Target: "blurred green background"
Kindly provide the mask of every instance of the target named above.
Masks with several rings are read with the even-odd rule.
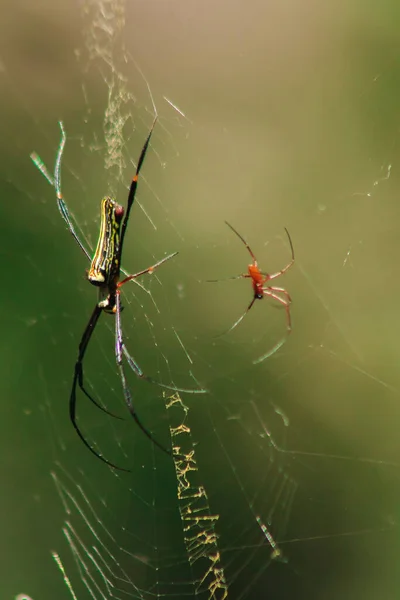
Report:
[[[399,186],[398,161],[400,66],[397,4],[294,2],[116,2],[56,3],[17,1],[4,5],[0,27],[1,179],[2,337],[1,501],[1,600],[25,594],[36,600],[79,598],[231,598],[398,599],[400,400],[398,325]],[[86,435],[109,459],[132,470],[131,474],[114,473],[83,448],[68,419],[68,399],[79,340],[97,297],[85,279],[86,260],[66,230],[56,206],[54,191],[28,159],[34,149],[52,168],[59,141],[58,121],[63,119],[68,137],[62,171],[65,199],[92,247],[97,241],[100,199],[111,192],[124,204],[134,165],[153,119],[148,81],[159,113],[127,236],[123,265],[134,273],[176,249],[180,254],[145,283],[150,295],[132,285],[124,296],[123,326],[128,346],[145,373],[180,386],[193,386],[190,371],[210,392],[205,396],[185,395],[187,434],[173,433],[173,442],[195,450],[189,499],[181,500],[176,464],[153,447],[127,415],[115,366],[112,317],[102,316],[84,365],[88,382],[97,397],[126,420],[113,421],[79,397],[79,421]],[[280,270],[291,257],[283,227],[291,232],[297,263],[278,283],[292,294],[293,333],[280,351],[256,367],[251,362],[272,347],[285,333],[285,313],[270,300],[257,304],[233,333],[218,338],[239,316],[251,300],[250,281],[206,282],[245,273],[250,256],[225,223],[226,219],[247,239],[265,272]],[[128,374],[139,416],[160,442],[170,445],[170,429],[183,421],[166,408],[161,389]],[[118,110],[113,101],[125,93],[123,143],[124,170],[105,168],[108,149],[103,121],[108,113],[118,133]],[[190,536],[180,510],[191,506],[196,515],[198,498],[206,498],[217,539]],[[215,590],[204,576],[218,550],[226,583]],[[270,558],[279,547],[278,561]]]

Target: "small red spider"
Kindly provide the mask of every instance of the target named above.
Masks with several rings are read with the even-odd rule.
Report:
[[[291,298],[288,292],[284,288],[267,285],[269,281],[274,279],[284,274],[294,263],[295,259],[293,245],[288,230],[284,228],[288,237],[292,255],[291,261],[281,270],[272,274],[265,273],[260,271],[256,257],[248,244],[242,236],[226,221],[225,222],[235,234],[236,234],[246,247],[252,258],[252,263],[248,265],[248,273],[242,274],[229,279],[251,278],[252,282],[253,292],[253,297],[245,312],[240,317],[225,333],[229,333],[241,322],[252,307],[255,301],[263,299],[266,296],[270,296],[282,304],[285,308],[287,320],[287,336],[292,331],[290,310]],[[261,362],[273,354],[283,345],[288,336],[281,340],[269,351],[253,362],[256,364]],[[283,294],[284,298],[278,295],[278,293]]]

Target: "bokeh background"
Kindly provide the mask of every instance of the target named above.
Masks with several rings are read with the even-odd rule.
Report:
[[[395,2],[228,2],[24,2],[5,3],[0,24],[1,183],[2,353],[0,598],[80,598],[279,598],[391,600],[398,597],[400,388],[398,336],[399,174],[399,9]],[[186,436],[171,439],[194,451],[188,500],[182,502],[178,464],[155,449],[130,420],[115,422],[79,398],[79,421],[87,436],[110,460],[133,470],[129,475],[111,471],[84,448],[68,420],[68,399],[78,343],[97,296],[85,279],[86,260],[66,230],[56,206],[54,191],[28,159],[35,149],[52,170],[59,141],[58,120],[64,121],[68,138],[63,163],[63,192],[89,244],[96,245],[100,199],[111,192],[123,203],[134,166],[153,119],[149,84],[159,115],[126,239],[124,266],[133,273],[176,249],[180,254],[144,284],[150,293],[133,286],[125,292],[123,318],[127,344],[143,370],[161,381],[187,387],[195,385],[191,372],[210,392],[205,395],[181,395],[188,409],[176,418],[167,407],[161,389],[128,375],[138,412],[153,434],[167,446],[184,415]],[[285,313],[271,301],[258,302],[235,331],[219,337],[240,316],[252,297],[249,281],[206,282],[245,273],[250,256],[224,222],[228,220],[250,243],[264,271],[280,270],[291,257],[283,227],[291,231],[297,264],[278,282],[292,294],[293,333],[280,350],[258,366],[251,363],[285,335]],[[103,316],[85,361],[87,380],[96,396],[112,411],[126,415],[115,365],[112,317]],[[196,508],[199,497],[206,498],[214,539],[197,533],[190,542],[182,506]],[[121,151],[127,168],[107,167],[113,139]],[[224,583],[213,588],[217,573],[205,578],[216,552]],[[127,120],[121,131],[116,97]]]

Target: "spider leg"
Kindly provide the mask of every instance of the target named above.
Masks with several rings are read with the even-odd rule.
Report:
[[[292,255],[292,258],[290,262],[281,270],[273,274],[269,274],[263,273],[263,275],[265,275],[267,279],[265,280],[270,280],[275,278],[278,277],[286,272],[294,263],[295,259],[294,250],[291,238],[289,233],[287,229],[285,227],[285,230],[287,234],[290,246]]]
[[[54,176],[51,176],[48,171],[46,166],[39,156],[34,151],[30,156],[35,165],[46,179],[56,190],[58,209],[68,228],[71,234],[80,248],[89,260],[91,260],[91,256],[89,252],[81,241],[76,231],[70,214],[67,206],[63,198],[61,187],[61,165],[62,157],[66,141],[66,133],[62,121],[59,121],[59,125],[61,130],[61,138],[56,158],[54,173]]]
[[[98,408],[108,415],[120,420],[123,420],[123,418],[109,411],[98,403],[85,388],[83,378],[83,360],[92,334],[103,309],[96,305],[88,324],[82,336],[80,344],[78,358],[75,367],[73,383],[71,394],[71,399],[73,398],[74,403],[76,404],[76,389],[77,383],[82,391],[91,402]]]
[[[157,121],[157,114],[153,121],[150,131],[144,144],[141,151],[137,165],[136,172],[132,180],[128,196],[127,207],[125,217],[122,225],[121,232],[121,236],[119,252],[119,258],[121,258],[122,250],[128,222],[130,214],[131,209],[134,202],[135,197],[138,183],[138,178],[150,141],[155,125]]]
[[[257,297],[253,297],[253,298],[245,311],[233,325],[227,330],[222,333],[217,335],[216,337],[220,337],[229,333],[234,329],[237,327],[247,314],[252,307]]]
[[[244,238],[240,235],[236,229],[226,221],[225,222],[235,234],[236,234],[246,247],[248,251],[253,259],[254,263],[257,264],[257,260],[253,252],[248,244]]]
[[[154,270],[167,261],[174,257],[179,253],[175,252],[165,257],[150,267],[132,275],[129,275],[124,279],[118,283],[118,288],[130,281],[135,279],[140,276],[147,273],[152,274]]]
[[[268,286],[270,287],[263,288],[263,294],[271,297],[275,299],[282,304],[285,308],[286,313],[287,317],[287,328],[288,332],[291,332],[291,319],[290,310],[291,298],[288,292],[284,288],[276,287]],[[277,295],[276,291],[285,295],[286,299],[284,299]]]
[[[116,321],[115,338],[115,350],[116,360],[122,383],[124,398],[130,413],[136,423],[142,431],[155,445],[165,453],[171,456],[171,452],[158,442],[141,422],[134,407],[132,396],[127,384],[123,363],[123,352],[126,356],[125,344],[124,346],[121,324],[121,310],[120,293],[117,288],[116,295],[116,313],[115,317]]]
[[[69,405],[70,419],[74,428],[84,445],[98,458],[103,462],[118,470],[129,472],[127,469],[122,468],[107,460],[90,445],[80,430],[76,421],[76,390],[77,384],[89,399],[99,408],[111,416],[119,418],[108,411],[98,404],[85,389],[83,385],[83,371],[82,364],[85,353],[95,327],[101,314],[102,310],[97,304],[91,316],[91,317],[82,337],[79,347],[78,359],[76,363]]]
[[[147,381],[152,384],[156,384],[162,388],[177,392],[190,393],[194,393],[198,394],[203,393],[207,393],[207,390],[203,388],[194,389],[182,388],[161,383],[157,380],[145,375],[142,370],[131,355],[129,353],[124,343],[122,349],[130,367],[138,377]],[[151,274],[155,269],[165,262],[178,254],[178,251],[158,261],[155,265],[154,265],[133,275],[130,275],[118,283],[118,290],[122,285],[144,274],[149,273]],[[119,304],[120,306],[120,300],[118,300]]]
[[[291,325],[290,305],[291,301],[290,295],[288,293],[285,289],[276,287],[267,287],[263,289],[263,294],[273,298],[279,302],[285,307],[287,319],[287,334],[280,340],[266,353],[257,359],[253,361],[253,364],[258,364],[262,362],[266,359],[272,356],[276,352],[283,346],[292,330]],[[280,297],[276,292],[283,293],[286,297],[286,299]]]
[[[145,375],[133,357],[129,353],[124,343],[122,345],[122,349],[126,359],[130,367],[137,377],[146,381],[156,384],[161,387],[176,392],[185,392],[189,394],[206,394],[207,390],[201,388],[194,390],[193,389],[181,388],[163,383]],[[161,265],[178,254],[178,252],[176,252],[159,260],[156,264],[133,275],[130,275],[118,283],[118,288],[119,288],[129,281],[131,281],[137,277],[146,273],[151,273]]]
[[[196,394],[201,394],[208,393],[208,390],[204,388],[193,389],[189,388],[183,388],[171,385],[161,383],[160,381],[144,374],[141,368],[130,354],[124,343],[123,348],[123,352],[131,369],[133,370],[137,377],[146,381],[151,384],[155,384],[162,388],[177,392]],[[192,374],[191,372],[192,377],[194,378]]]
[[[250,275],[246,273],[247,274],[242,274],[235,276],[230,277],[222,279],[214,280],[206,280],[206,282],[222,282],[231,280],[235,280],[243,278],[248,278],[252,277]]]

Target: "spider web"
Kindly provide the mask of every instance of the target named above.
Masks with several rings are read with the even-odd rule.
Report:
[[[146,4],[104,0],[66,7],[56,14],[50,4],[33,10],[24,5],[22,23],[38,24],[39,40],[29,27],[21,38],[24,52],[12,65],[4,58],[3,82],[9,101],[10,126],[4,126],[4,197],[17,199],[4,205],[3,263],[13,271],[13,297],[4,298],[3,314],[17,317],[4,322],[3,378],[6,403],[3,435],[4,481],[13,473],[9,496],[3,498],[4,544],[9,560],[1,596],[20,599],[188,599],[333,598],[395,598],[398,584],[399,396],[396,332],[397,153],[398,117],[391,99],[399,71],[387,48],[371,63],[367,49],[376,15],[365,15],[361,26],[350,15],[310,5],[314,18],[307,20],[307,42],[298,38],[296,5],[289,20],[278,4],[269,10],[254,3],[246,16],[236,4],[220,15],[216,6]],[[79,339],[95,302],[95,292],[84,278],[86,263],[57,212],[54,191],[27,160],[32,149],[51,167],[59,145],[58,119],[65,123],[67,142],[62,164],[63,193],[84,240],[93,249],[97,240],[100,198],[109,193],[124,204],[136,161],[154,117],[154,105],[159,115],[141,177],[124,247],[124,268],[134,273],[177,249],[180,254],[138,285],[124,286],[122,323],[127,346],[145,373],[164,383],[185,387],[206,386],[208,395],[176,394],[128,375],[137,413],[158,441],[173,448],[173,458],[164,455],[146,439],[127,414],[115,365],[113,318],[103,314],[85,359],[85,381],[96,399],[125,420],[113,420],[79,396],[77,417],[87,439],[106,457],[132,472],[128,474],[109,469],[82,446],[68,419],[68,398]],[[283,226],[291,231],[297,263],[279,282],[292,296],[293,333],[272,357],[256,366],[252,362],[280,341],[285,330],[285,313],[271,301],[257,302],[241,324],[227,336],[221,336],[247,307],[251,293],[249,280],[206,282],[244,273],[250,256],[223,222],[228,219],[249,242],[262,270],[277,271],[291,258]],[[357,58],[348,29],[363,42],[363,60]],[[15,28],[14,11],[5,20]],[[342,51],[354,61],[343,63]]]

